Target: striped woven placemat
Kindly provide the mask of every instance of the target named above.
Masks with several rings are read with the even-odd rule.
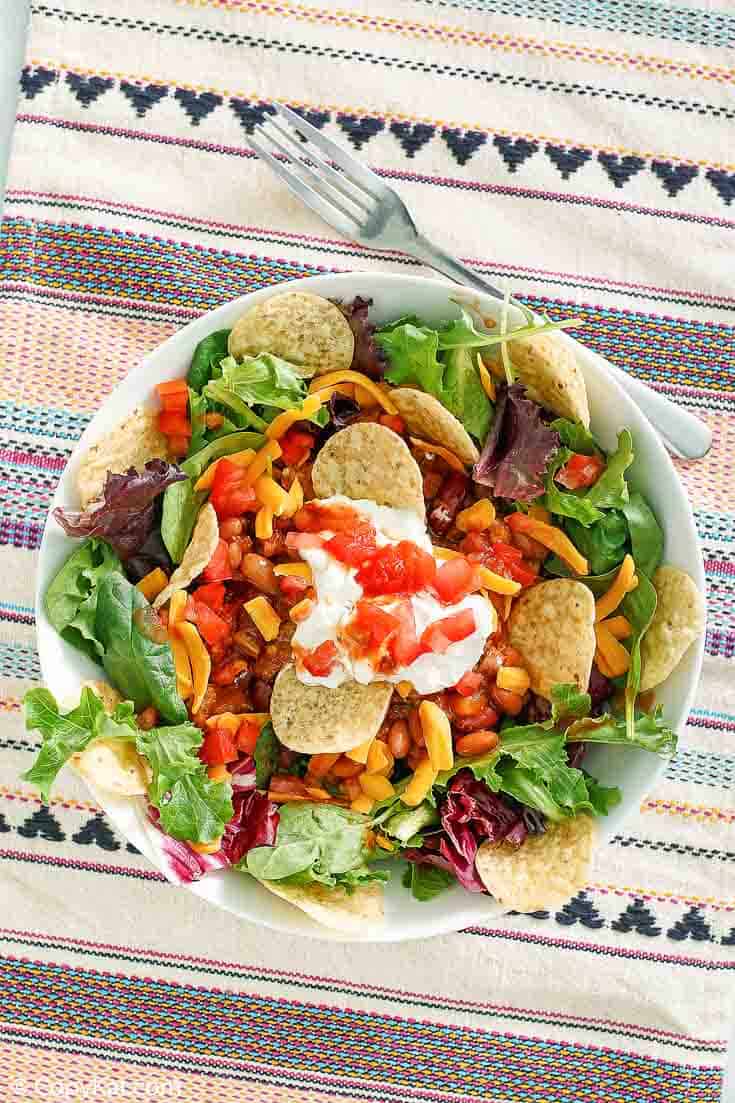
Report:
[[[726,1],[672,7],[635,0],[525,0],[520,19],[511,0],[283,0],[126,0],[35,2],[0,244],[0,399],[0,641],[2,774],[0,778],[0,1096],[11,1103],[120,1098],[332,1103],[337,1100],[479,1103],[485,1100],[704,1103],[718,1099],[732,1021],[727,1000],[735,948],[735,726],[733,297],[731,293],[735,184],[733,54],[735,19]],[[317,126],[351,146],[404,195],[425,230],[495,280],[506,279],[533,307],[586,319],[580,337],[616,363],[697,411],[713,428],[715,446],[705,462],[678,465],[696,512],[710,586],[707,655],[699,696],[666,777],[597,860],[590,885],[561,910],[518,916],[419,945],[354,946],[290,939],[240,922],[169,886],[119,837],[68,771],[47,808],[19,778],[35,747],[20,718],[20,697],[39,677],[33,618],[34,559],[53,488],[79,434],[110,389],[142,356],[189,319],[246,291],[298,276],[341,269],[414,271],[413,262],[342,242],[291,198],[249,150],[248,132],[276,98],[296,106]]]

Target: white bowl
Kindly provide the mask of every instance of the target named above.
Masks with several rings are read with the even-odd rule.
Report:
[[[372,298],[371,319],[388,320],[412,312],[432,322],[457,313],[451,299],[461,297],[478,304],[485,315],[498,317],[498,301],[438,280],[408,275],[353,273],[321,276],[284,283],[249,294],[212,311],[181,329],[153,352],[118,385],[87,427],[57,487],[52,506],[78,508],[74,476],[80,455],[115,426],[142,401],[150,400],[155,383],[185,375],[196,344],[211,331],[231,327],[246,308],[272,295],[295,289],[349,301],[357,295]],[[649,423],[606,371],[604,360],[565,334],[561,338],[572,345],[586,380],[593,430],[606,450],[614,447],[619,429],[629,427],[634,439],[635,461],[629,473],[632,481],[648,498],[665,531],[665,560],[686,570],[704,594],[703,563],[688,499],[670,459]],[[386,890],[386,918],[383,933],[367,936],[368,941],[395,941],[444,933],[481,923],[504,910],[488,897],[469,894],[459,887],[424,904],[413,900],[395,875]],[[59,638],[44,614],[42,598],[47,586],[75,545],[49,516],[41,545],[36,600],[39,655],[44,682],[60,701],[75,703],[82,680],[101,676],[98,668]],[[209,875],[189,890],[240,917],[281,931],[330,938],[330,934],[295,908],[278,899],[249,878],[229,871]],[[636,809],[665,767],[660,759],[643,751],[601,746],[590,748],[584,764],[603,782],[621,786],[623,801],[601,825],[608,837],[619,831],[628,814]],[[674,730],[684,727],[700,673],[704,643],[703,638],[689,650],[682,663],[657,695]],[[96,792],[95,797],[118,829],[161,869],[140,805]]]

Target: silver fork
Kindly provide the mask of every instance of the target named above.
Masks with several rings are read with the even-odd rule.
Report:
[[[364,245],[405,253],[460,284],[503,300],[503,293],[459,260],[430,241],[419,231],[401,198],[372,171],[288,107],[275,103],[275,112],[254,128],[249,142],[255,151],[287,185],[293,193],[339,233]],[[669,450],[679,458],[698,459],[706,455],[711,446],[711,431],[701,420],[606,361],[605,368],[627,392],[659,433]]]

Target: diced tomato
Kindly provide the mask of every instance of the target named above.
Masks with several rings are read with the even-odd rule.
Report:
[[[202,572],[202,577],[207,582],[221,582],[233,578],[232,570],[229,559],[228,546],[226,542],[220,538],[213,554],[209,562]]]
[[[239,750],[249,754],[253,754],[260,734],[260,730],[257,724],[252,721],[247,720],[243,720],[237,730],[236,737],[236,743]]]
[[[364,650],[369,651],[381,648],[386,639],[397,632],[399,621],[393,614],[375,603],[367,601],[359,601],[355,608],[355,615],[350,627],[354,629],[353,635],[357,635],[361,641]]]
[[[436,564],[433,556],[410,541],[401,541],[397,544],[385,546],[379,549],[369,562],[362,565],[356,575],[356,580],[363,588],[366,595],[413,594],[433,587],[436,575]]]
[[[218,461],[209,501],[213,506],[220,520],[240,516],[246,512],[255,512],[260,506],[254,490],[246,481],[246,469],[238,466],[225,458]]]
[[[217,613],[221,613],[223,608],[225,596],[225,585],[220,581],[215,581],[199,586],[194,592],[193,596],[196,601],[201,602]]]
[[[329,553],[341,562],[351,566],[359,567],[367,560],[371,559],[376,553],[376,533],[374,527],[370,524],[358,523],[354,530],[347,532],[338,532],[326,542],[325,548]]]
[[[286,536],[286,546],[289,550],[298,551],[311,548],[323,548],[325,541],[315,533],[305,532],[289,532]]]
[[[223,728],[216,728],[205,736],[198,756],[208,765],[213,766],[222,765],[238,759],[238,749],[231,733]]]
[[[279,440],[282,458],[285,464],[290,467],[299,466],[308,456],[315,442],[316,437],[312,434],[293,428],[287,431]]]
[[[554,476],[556,481],[568,489],[573,490],[590,487],[596,483],[607,465],[597,454],[590,456],[574,452],[569,459]]]
[[[471,696],[477,693],[484,683],[483,675],[478,672],[472,671],[468,671],[457,683],[454,688],[457,693],[464,697]]]
[[[491,544],[493,553],[499,558],[505,561],[512,562],[519,562],[522,558],[522,552],[519,548],[501,541],[496,541]]]
[[[160,431],[167,436],[183,436],[190,437],[192,433],[191,423],[183,412],[165,410],[158,415],[157,423]]]
[[[318,533],[327,530],[334,532],[351,532],[360,522],[360,518],[357,512],[353,507],[344,505],[325,505],[311,501],[298,510],[293,519],[294,528],[302,532]]]
[[[474,590],[478,589],[475,570],[472,564],[465,558],[453,558],[442,563],[437,569],[434,585],[440,600],[446,604],[452,604],[458,602]]]
[[[417,637],[414,613],[410,602],[406,601],[401,603],[392,611],[398,622],[398,627],[395,635],[390,644],[390,650],[396,665],[400,667],[407,666],[414,662],[420,653],[422,647]]]
[[[186,619],[194,621],[201,636],[210,647],[223,643],[231,634],[231,627],[226,620],[221,617],[207,605],[194,599],[189,599],[185,611]]]
[[[452,643],[459,642],[472,634],[475,629],[475,618],[472,610],[462,610],[462,611],[432,624],[427,627],[421,637],[421,646],[423,651],[428,651],[439,653],[445,652]]]
[[[333,641],[327,640],[311,651],[305,651],[302,655],[302,662],[305,669],[315,677],[327,677],[332,669],[337,656],[337,649]]]
[[[168,445],[169,451],[174,458],[178,458],[185,457],[189,449],[190,436],[170,436],[168,439]]]
[[[286,599],[299,599],[303,597],[310,584],[308,580],[304,578],[296,576],[279,576],[278,581],[279,589]]]

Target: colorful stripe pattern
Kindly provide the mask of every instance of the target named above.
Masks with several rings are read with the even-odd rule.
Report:
[[[84,6],[37,1],[20,91],[18,120],[0,243],[0,706],[0,896],[0,1099],[38,1102],[57,1084],[73,1100],[170,1098],[275,1103],[510,1101],[514,1103],[712,1103],[719,1099],[732,1025],[727,999],[735,966],[735,556],[731,461],[735,450],[735,305],[729,272],[735,178],[728,142],[734,114],[728,57],[735,21],[724,9],[602,0],[528,0],[522,10],[505,0],[398,0],[373,10],[358,0],[273,3],[264,0],[90,0]],[[579,316],[579,337],[612,361],[707,419],[715,441],[706,461],[677,465],[694,507],[707,575],[709,613],[703,681],[676,754],[636,814],[602,847],[586,888],[560,907],[506,916],[431,942],[357,946],[294,938],[242,922],[169,885],[120,834],[76,776],[65,770],[47,807],[21,778],[39,744],[21,721],[21,695],[41,677],[34,635],[33,568],[54,489],[78,438],[114,385],[151,350],[183,324],[236,295],[302,276],[354,269],[420,272],[417,262],[346,242],[293,202],[256,160],[248,136],[279,99],[291,104],[326,134],[350,146],[405,197],[423,228],[486,275],[553,317]]]

